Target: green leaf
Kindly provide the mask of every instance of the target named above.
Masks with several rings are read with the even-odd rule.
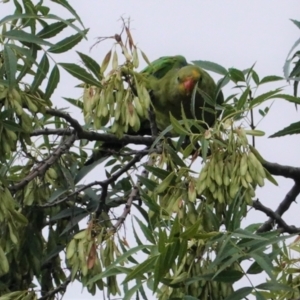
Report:
[[[140,281],[136,283],[133,287],[126,291],[126,293],[125,293],[123,298],[121,299],[126,300],[131,300],[134,294],[141,288],[142,284],[142,282]],[[139,299],[137,295],[136,299]]]
[[[84,28],[84,26],[82,22],[81,19],[72,6],[70,6],[68,2],[65,0],[51,0],[51,1],[56,3],[66,8],[80,23]]]
[[[260,104],[270,99],[275,95],[278,96],[280,91],[283,91],[280,88],[275,90],[267,92],[257,97],[252,100],[251,101],[249,107],[252,108],[256,105]]]
[[[288,80],[289,79],[290,71],[290,65],[293,59],[293,57],[290,59],[288,59],[291,54],[294,50],[300,43],[300,37],[294,44],[290,50],[287,56],[283,69],[284,73],[284,77]]]
[[[40,86],[43,81],[46,77],[49,70],[49,61],[47,55],[47,53],[44,53],[43,57],[42,57],[35,76],[31,86],[31,92],[34,93],[35,93]]]
[[[297,26],[300,30],[300,22],[296,20],[292,19],[289,19]]]
[[[17,132],[21,132],[23,131],[22,127],[14,122],[14,121],[7,120],[2,122],[3,127],[4,127],[10,130]]]
[[[122,283],[123,284],[133,279],[144,277],[143,274],[148,273],[149,273],[152,271],[156,261],[157,261],[157,256],[154,256],[147,259],[138,265],[137,266],[137,267],[133,269],[133,271],[128,274]]]
[[[176,133],[184,135],[188,135],[189,134],[187,130],[180,124],[183,123],[179,121],[172,116],[171,112],[169,114],[170,116],[170,120],[174,130]]]
[[[100,66],[94,59],[87,55],[77,51],[78,54],[85,65],[87,69],[89,69],[96,77],[96,78],[100,79]]]
[[[131,256],[137,252],[145,248],[151,248],[151,246],[147,245],[142,245],[132,248],[125,253],[121,255],[104,271],[99,274],[96,275],[89,280],[86,284],[88,285],[99,280],[108,276],[109,272],[113,269],[119,264],[123,262],[127,259],[127,257]]]
[[[258,85],[260,84],[260,80],[258,75],[253,69],[252,72],[252,78],[257,86]]]
[[[156,241],[154,237],[153,238],[153,234],[152,230],[151,230],[143,223],[136,217],[134,217],[136,221],[139,225],[139,226],[142,231],[144,235],[147,239],[150,242],[154,244],[156,244]]]
[[[171,172],[157,167],[146,165],[145,164],[145,169],[149,171],[151,173],[156,176],[160,179],[162,180],[166,178]]]
[[[257,291],[254,292],[256,293],[254,293],[256,297],[256,300],[267,300],[264,296],[264,295]]]
[[[44,39],[51,38],[55,36],[61,32],[62,30],[68,26],[68,24],[64,22],[60,21],[45,26],[41,31],[37,33],[37,36]],[[68,19],[67,21],[71,23],[75,21],[75,19]]]
[[[45,97],[46,99],[50,99],[60,80],[60,75],[59,68],[55,65],[52,70],[50,74],[47,86],[45,90]]]
[[[244,287],[235,291],[229,296],[224,299],[225,300],[240,300],[244,298],[252,292],[253,288],[251,287]]]
[[[245,77],[243,72],[237,69],[233,68],[229,68],[229,73],[231,80],[235,82],[235,83],[240,82],[245,82]]]
[[[198,231],[200,226],[200,223],[201,225],[203,221],[200,217],[194,224],[186,229],[180,236],[181,238],[186,239],[192,239]]]
[[[281,291],[279,290],[293,291],[293,288],[289,287],[288,285],[282,284],[277,280],[272,282],[267,282],[260,284],[254,287],[257,289],[273,291]]]
[[[15,40],[32,43],[34,44],[41,45],[52,46],[52,44],[40,38],[33,34],[28,33],[22,30],[10,30],[12,31],[5,32],[3,35],[3,37],[5,37],[9,39]]]
[[[297,122],[293,123],[281,130],[269,136],[270,138],[279,137],[287,135],[298,134],[300,133],[300,122]]]
[[[245,104],[247,101],[250,90],[250,89],[251,88],[247,87],[241,96],[236,105],[237,110],[240,110],[244,108]]]
[[[276,280],[274,275],[273,272],[273,267],[272,263],[267,254],[257,252],[255,253],[251,252],[253,253],[250,253],[251,257],[255,258],[254,259],[261,267],[270,277],[272,280]]]
[[[16,82],[17,63],[17,59],[15,55],[15,54],[10,47],[5,44],[4,43],[3,55],[5,70],[7,78],[8,83],[10,88],[12,88],[15,86]]]
[[[149,190],[153,190],[157,187],[158,183],[154,181],[144,177],[144,176],[137,175],[138,178],[141,183]]]
[[[218,275],[213,278],[214,281],[230,283],[233,283],[241,279],[244,275],[244,273],[240,271],[234,270],[227,270],[220,272]]]
[[[63,97],[63,99],[64,99],[68,102],[81,110],[83,109],[83,102],[77,99],[75,99]]]
[[[262,79],[260,82],[260,84],[271,82],[282,80],[285,78],[279,76],[271,75],[272,76],[267,76],[263,78]]]
[[[226,69],[222,66],[213,62],[200,60],[192,61],[192,63],[204,69],[220,74],[225,76],[228,73]]]
[[[48,49],[48,52],[55,53],[61,53],[66,52],[71,49],[81,41],[84,36],[80,33],[77,33],[77,34],[69,36],[61,41],[57,43]],[[85,35],[88,31],[88,28],[87,30],[84,30],[83,32]]]
[[[59,65],[63,67],[66,71],[76,78],[88,84],[99,87],[102,87],[101,83],[97,80],[83,68],[75,64],[69,63],[60,63]]]

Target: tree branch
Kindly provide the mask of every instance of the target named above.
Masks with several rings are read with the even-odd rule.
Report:
[[[79,133],[83,131],[83,129],[79,122],[75,119],[71,117],[68,113],[55,109],[46,109],[46,113],[51,115],[53,116],[60,117],[64,119],[75,129],[77,133]]]
[[[277,216],[281,217],[289,208],[291,204],[295,201],[300,192],[300,182],[298,181],[297,180],[291,189],[286,195],[282,202],[279,205],[275,212],[276,216]],[[274,220],[277,220],[274,218],[269,216],[270,218],[256,231],[259,233],[269,231],[272,229]]]
[[[286,178],[290,178],[296,181],[299,181],[300,183],[300,168],[296,167],[281,165],[276,163],[272,163],[264,160],[263,165],[272,175],[278,176],[282,176]]]
[[[292,225],[293,226],[289,226],[281,217],[278,213],[265,206],[258,200],[255,201],[253,201],[253,208],[255,208],[255,209],[265,213],[272,221],[272,223],[274,219],[278,225],[279,228],[283,229],[283,233],[284,232],[292,234],[296,233],[300,233],[300,228],[298,228]],[[259,231],[260,229],[257,231],[259,232],[263,232],[264,231]]]
[[[18,183],[13,185],[9,187],[10,191],[14,192],[26,186],[29,182],[35,178],[35,177],[44,175],[48,168],[52,165],[60,158],[62,154],[68,150],[72,145],[76,139],[75,135],[72,135],[60,145],[57,148],[46,160],[40,163],[40,165],[33,169],[31,173],[30,173]]]
[[[45,295],[37,299],[40,300],[47,300],[51,298],[51,296],[53,296],[57,293],[63,291],[61,292],[65,292],[68,285],[71,281],[71,278],[70,277],[66,279],[66,281],[59,286],[54,289],[53,290],[49,292]]]
[[[99,204],[95,212],[96,218],[98,218],[101,213],[106,200],[107,193],[107,189],[108,185],[115,181],[123,174],[128,171],[131,167],[135,165],[136,162],[140,161],[142,157],[146,155],[147,154],[139,153],[135,155],[134,158],[125,165],[117,172],[114,174],[109,178],[102,182],[102,191],[100,199]],[[131,202],[133,200],[132,198]],[[116,229],[118,227],[117,225]]]
[[[78,194],[86,189],[95,185],[98,185],[103,186],[103,183],[100,181],[95,181],[93,182],[83,186],[65,197],[56,201],[49,203],[44,204],[37,207],[43,207],[43,208],[55,206],[60,204],[66,201],[73,196],[78,195]]]

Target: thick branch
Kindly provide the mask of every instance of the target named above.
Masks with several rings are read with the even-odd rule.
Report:
[[[30,135],[32,136],[47,135],[52,135],[67,136],[73,134],[76,130],[77,134],[77,139],[86,139],[90,141],[100,141],[113,143],[125,145],[130,143],[134,144],[138,144],[150,146],[154,142],[155,138],[136,135],[124,135],[121,139],[112,134],[98,133],[96,132],[83,130],[78,133],[76,129],[75,130],[65,129],[51,129],[47,128],[45,129],[34,130]]]
[[[58,129],[46,128],[44,129],[40,129],[34,130],[31,134],[30,132],[30,136],[50,135],[64,136],[68,136],[74,134],[75,130],[69,128],[65,129]]]
[[[296,181],[300,181],[300,168],[289,166],[281,165],[276,163],[272,163],[267,161],[264,161],[263,166],[273,175],[278,176],[282,176],[288,178],[290,178]]]
[[[286,195],[284,199],[279,205],[275,212],[275,214],[281,217],[289,208],[293,201],[294,202],[295,201],[300,192],[300,182],[298,181],[297,180],[291,189]],[[258,234],[260,232],[265,232],[271,230],[273,226],[272,225],[274,221],[274,219],[275,218],[271,217],[257,230]]]
[[[26,186],[29,182],[35,178],[35,177],[44,175],[48,168],[52,165],[60,158],[62,154],[68,150],[72,145],[76,139],[75,135],[73,135],[63,142],[63,144],[59,145],[55,151],[44,161],[40,163],[41,164],[34,169],[33,169],[31,173],[30,173],[23,179],[18,183],[11,186],[10,190],[14,192]]]
[[[265,213],[272,221],[272,223],[274,219],[278,225],[278,227],[283,229],[283,233],[284,232],[292,234],[296,233],[300,233],[300,228],[296,228],[295,226],[289,226],[281,217],[278,213],[265,206],[258,200],[254,201],[253,202],[253,208],[255,208],[255,209]],[[263,232],[264,231],[259,231],[260,229],[257,231],[259,232]]]
[[[78,133],[82,132],[83,130],[82,126],[80,124],[76,119],[72,118],[69,114],[59,110],[53,109],[46,109],[46,113],[51,115],[53,116],[60,117],[66,120],[77,132]]]

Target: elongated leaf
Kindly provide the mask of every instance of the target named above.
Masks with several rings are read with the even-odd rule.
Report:
[[[68,26],[68,24],[64,22],[60,21],[45,26],[41,31],[37,33],[37,36],[44,39],[52,38],[53,37],[60,33],[62,30]],[[75,19],[68,19],[67,21],[71,23],[75,21]]]
[[[282,89],[275,89],[277,90],[270,91],[263,94],[253,99],[250,103],[250,108],[254,107],[256,105],[263,103],[263,102],[268,100],[272,98],[271,97],[279,93]]]
[[[233,283],[241,279],[244,275],[244,273],[240,271],[234,270],[226,270],[221,272],[216,276],[215,276],[213,280],[216,281],[222,282]],[[212,275],[214,275],[213,273]]]
[[[158,178],[163,180],[164,179],[171,173],[170,171],[164,170],[160,168],[146,165],[145,168],[147,170],[150,172],[154,175],[158,177]]]
[[[248,86],[241,96],[237,103],[236,108],[239,110],[243,108],[244,108],[244,106],[248,98],[249,93],[250,89]]]
[[[128,257],[145,248],[151,248],[151,246],[147,245],[141,245],[133,248],[132,248],[125,253],[119,256],[105,271],[101,273],[96,275],[90,279],[87,283],[88,284],[90,284],[99,280],[108,276],[106,275],[120,263],[125,261],[127,258]]]
[[[122,283],[122,284],[130,281],[130,280],[139,278],[144,277],[143,274],[148,273],[152,271],[156,261],[157,261],[157,256],[154,256],[147,259],[143,262],[138,265],[132,272],[128,274]]]
[[[82,60],[88,70],[89,69],[96,77],[96,78],[100,79],[100,66],[94,59],[87,55],[77,51],[78,54]]]
[[[279,137],[287,135],[298,134],[300,133],[300,122],[297,122],[293,123],[281,130],[269,136],[270,138]]]
[[[57,43],[48,49],[48,52],[55,53],[62,53],[67,51],[71,49],[75,46],[82,40],[83,36],[81,33],[76,33],[78,34],[72,35],[70,36]],[[85,34],[89,31],[87,30],[86,29],[83,33]]]
[[[134,285],[131,289],[127,290],[123,298],[121,299],[125,300],[129,300],[133,299],[133,295],[138,292],[141,286],[142,286],[142,282],[140,281],[138,281],[138,283]],[[136,299],[139,299],[137,295]]]
[[[289,19],[297,26],[300,30],[300,22],[296,20],[292,19]]]
[[[245,82],[245,77],[243,72],[239,70],[234,68],[230,68],[229,71],[230,76],[231,80],[233,80],[235,83],[240,82]]]
[[[56,64],[52,70],[50,74],[49,79],[45,92],[45,97],[46,99],[50,99],[59,82],[60,78],[60,74],[59,69]]]
[[[22,41],[31,43],[39,45],[44,45],[52,47],[51,46],[53,45],[51,43],[44,40],[40,38],[33,34],[28,33],[22,30],[13,30],[6,32],[2,35],[5,37],[14,40]]]
[[[60,63],[59,65],[63,67],[66,71],[76,78],[88,84],[99,87],[102,87],[101,83],[97,80],[83,68],[75,64],[69,63]]]
[[[273,272],[273,266],[271,260],[268,255],[267,255],[263,253],[259,253],[255,252],[257,253],[252,253],[250,254],[261,267],[270,277],[272,280],[276,280],[274,275]]]
[[[260,82],[260,84],[271,82],[282,80],[285,78],[282,77],[273,75],[271,76],[267,76],[263,78],[262,79]]]
[[[292,59],[289,59],[289,58],[291,54],[294,50],[300,43],[300,37],[294,44],[290,50],[287,56],[286,61],[283,68],[284,73],[284,77],[288,80],[289,79],[290,71],[290,65],[292,61],[293,57]]]
[[[293,291],[293,288],[290,287],[284,284],[282,284],[277,280],[273,282],[267,282],[260,284],[254,287],[257,289],[267,290],[272,291],[286,290],[287,291]]]
[[[235,291],[229,296],[224,299],[226,300],[239,300],[243,299],[252,292],[253,288],[251,287],[244,287]]]
[[[194,64],[202,68],[225,76],[228,73],[226,69],[222,66],[213,62],[200,60],[191,61],[194,63]]]
[[[83,108],[83,104],[80,100],[69,98],[63,97],[63,99],[64,99],[71,104],[78,108],[82,110]]]
[[[70,4],[65,0],[51,0],[51,1],[56,3],[66,8],[80,23],[83,27],[84,27],[84,26],[81,19],[72,6],[68,5]]]
[[[139,226],[141,229],[144,235],[147,239],[150,242],[154,244],[156,243],[155,239],[154,239],[152,230],[151,230],[143,223],[136,217],[135,218],[136,222],[140,225]]]
[[[4,45],[3,54],[5,70],[8,83],[10,88],[12,88],[15,86],[16,82],[17,63],[17,59],[14,53],[10,47],[11,46]]]
[[[24,62],[24,66],[23,67],[18,75],[17,79],[18,83],[25,75],[30,73],[32,65],[35,64],[37,67],[38,65],[36,61],[37,55],[38,50],[35,44],[31,44],[29,52],[29,55],[26,54],[27,52],[28,51],[24,52],[20,51],[21,55],[26,57],[26,60],[23,56],[22,58]],[[26,50],[26,49],[19,47],[22,49]]]
[[[35,93],[40,86],[43,81],[46,77],[49,70],[49,61],[46,53],[44,53],[43,57],[42,57],[39,65],[35,76],[31,86],[31,89],[32,93]]]
[[[2,122],[3,127],[4,127],[10,130],[17,132],[23,132],[23,131],[22,127],[14,122],[14,121],[7,120]]]

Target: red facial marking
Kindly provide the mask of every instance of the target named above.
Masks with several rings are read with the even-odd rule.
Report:
[[[191,93],[195,85],[195,83],[193,79],[190,78],[186,80],[186,82],[185,80],[183,84],[185,89],[187,93]]]

